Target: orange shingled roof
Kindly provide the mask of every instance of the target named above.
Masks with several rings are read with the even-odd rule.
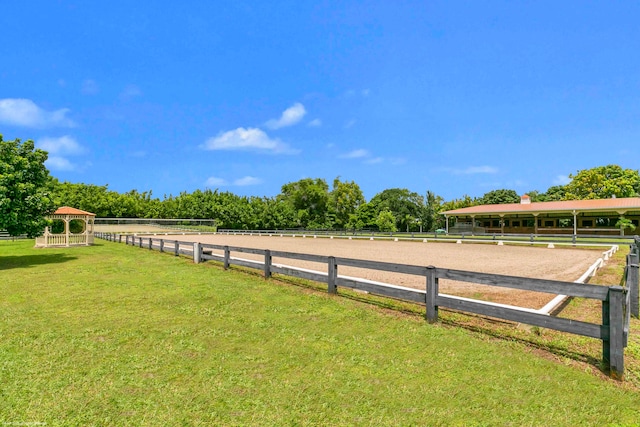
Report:
[[[533,202],[525,204],[520,203],[481,205],[442,212],[440,214],[453,215],[488,214],[509,213],[517,213],[559,211],[563,212],[580,211],[595,211],[640,210],[640,197],[633,198],[621,198],[586,200],[559,201],[545,202]]]
[[[95,216],[95,214],[78,209],[66,206],[64,206],[59,208],[52,214],[63,215],[82,215]]]

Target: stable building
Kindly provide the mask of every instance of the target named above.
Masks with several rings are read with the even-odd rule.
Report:
[[[441,212],[445,216],[447,232],[458,234],[466,233],[477,234],[551,234],[634,235],[637,231],[615,227],[620,219],[629,219],[637,228],[640,224],[640,197],[626,198],[540,202],[531,202],[529,195],[522,195],[520,203],[481,205]]]

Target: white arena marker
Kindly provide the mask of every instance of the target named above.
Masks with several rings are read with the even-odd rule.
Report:
[[[423,239],[423,243],[427,243],[429,241],[427,239]]]
[[[352,238],[353,237],[349,236],[349,240],[352,240]]]
[[[370,240],[372,241],[375,239],[372,237],[370,237]]]
[[[398,238],[394,238],[394,242],[398,242]]]
[[[316,239],[317,237],[318,236],[314,235],[313,238]]]
[[[458,241],[455,243],[460,244],[463,242],[461,240],[456,240]]]
[[[334,237],[335,236],[330,236],[330,239],[333,239]]]
[[[304,238],[306,238],[306,235],[301,236]]]
[[[498,241],[497,245],[500,246],[504,245],[503,242],[504,241]]]
[[[555,247],[553,243],[550,243],[548,246],[548,248],[554,248]]]

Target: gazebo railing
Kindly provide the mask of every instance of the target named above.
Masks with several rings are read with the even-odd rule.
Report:
[[[90,245],[94,243],[94,237],[93,233],[72,234],[68,235],[68,241],[66,234],[57,234],[45,233],[44,235],[36,238],[36,247],[58,246],[81,245]]]

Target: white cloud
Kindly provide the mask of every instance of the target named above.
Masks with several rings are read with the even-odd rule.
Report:
[[[365,89],[359,90],[357,91],[353,89],[350,89],[344,92],[343,95],[344,98],[352,98],[357,96],[358,95],[362,97],[367,97],[371,94],[371,90],[367,88]]]
[[[370,156],[370,154],[368,150],[364,149],[357,149],[348,153],[338,156],[341,158],[350,159],[365,158]]]
[[[351,119],[346,122],[345,121],[344,128],[347,129],[348,129],[352,127],[356,124],[356,120],[355,119]]]
[[[38,140],[37,146],[52,155],[78,155],[84,153],[84,148],[80,146],[75,139],[67,135],[57,138],[49,137],[45,137]]]
[[[51,156],[45,161],[45,165],[48,169],[60,171],[71,171],[76,170],[76,166],[67,159],[63,157],[57,156]]]
[[[405,158],[392,158],[391,160],[390,158],[390,163],[395,166],[402,165],[407,163],[407,159]]]
[[[378,164],[383,162],[384,160],[384,158],[380,157],[374,157],[376,158],[371,158],[364,161],[365,164]]]
[[[222,132],[215,137],[210,138],[200,147],[206,150],[244,150],[265,151],[275,153],[292,154],[299,151],[292,149],[286,144],[276,138],[270,138],[263,130],[256,128],[246,128],[240,127],[234,130]]]
[[[81,92],[86,95],[94,95],[98,93],[99,92],[99,88],[97,84],[94,80],[90,79],[87,79],[82,82]]]
[[[225,186],[228,185],[227,181],[221,178],[213,177],[209,177],[205,183],[206,186],[211,187]]]
[[[571,178],[565,175],[559,175],[553,180],[553,184],[556,185],[563,185],[563,186],[568,184],[572,181]]]
[[[273,119],[266,122],[264,125],[271,129],[277,129],[294,125],[301,121],[306,114],[305,107],[300,103],[296,103],[284,111],[279,119]]]
[[[464,169],[448,169],[453,173],[457,175],[476,174],[493,174],[498,173],[498,169],[494,167],[490,166],[471,166]]]
[[[67,171],[77,171],[85,167],[80,168],[68,159],[69,156],[77,156],[83,154],[85,150],[75,139],[67,135],[55,138],[53,137],[45,137],[38,140],[36,144],[38,148],[45,150],[50,154],[45,164],[50,170]]]
[[[238,179],[235,180],[233,184],[237,186],[247,186],[256,185],[262,183],[262,182],[263,181],[258,178],[250,176],[245,176],[245,177]]]
[[[317,119],[311,120],[308,124],[308,126],[313,127],[319,127],[322,125],[322,121],[320,119],[316,118]]]
[[[7,98],[5,99],[0,99],[0,123],[17,126],[37,128],[62,127],[74,127],[75,123],[70,119],[66,117],[67,113],[71,110],[65,108],[53,111],[47,111],[39,107],[32,101],[28,99],[19,99]]]
[[[129,100],[136,97],[142,96],[143,94],[142,90],[137,86],[135,85],[127,85],[124,90],[120,93],[119,97],[124,100]]]
[[[144,150],[139,150],[129,153],[130,158],[131,157],[138,158],[143,158],[147,156],[147,152]]]
[[[395,166],[401,165],[406,163],[406,159],[402,158],[387,158],[379,156],[375,157],[369,150],[363,149],[357,149],[338,156],[338,158],[344,159],[348,159],[361,160],[363,164],[372,165],[383,163],[386,163]]]
[[[217,177],[209,177],[204,184],[208,187],[222,187],[231,185],[236,186],[247,186],[256,185],[262,183],[262,180],[258,178],[250,176],[246,176],[241,178],[236,179],[231,183],[225,179]]]

